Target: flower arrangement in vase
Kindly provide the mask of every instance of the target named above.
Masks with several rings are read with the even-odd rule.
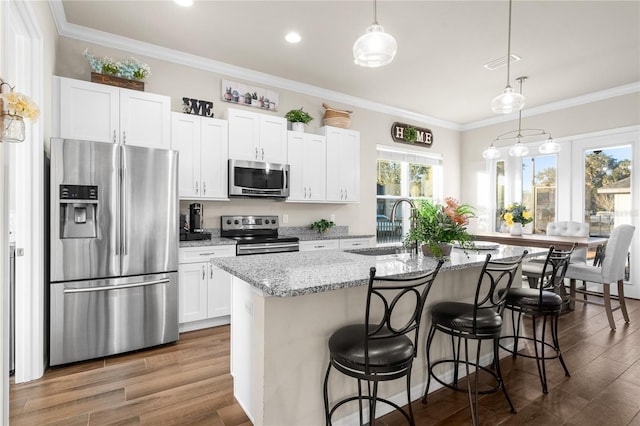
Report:
[[[332,228],[336,224],[332,221],[330,221],[325,219],[321,219],[312,223],[310,226],[311,229],[315,229],[319,234],[323,234],[327,232],[330,228]]]
[[[518,203],[514,203],[502,209],[500,215],[501,219],[505,220],[506,224],[510,227],[510,231],[512,235],[521,235],[523,226],[533,221],[533,217],[525,205]]]
[[[423,243],[422,248],[424,254],[436,257],[448,256],[455,241],[463,248],[468,249],[474,247],[474,237],[466,229],[470,218],[475,217],[475,208],[467,204],[462,204],[452,197],[446,197],[444,206],[427,200],[420,202],[414,213],[415,217],[415,225],[404,239],[408,242],[418,241]]]
[[[21,142],[25,140],[25,129],[24,118],[34,121],[38,118],[40,111],[36,103],[29,97],[19,92],[14,91],[14,88],[4,81],[0,79],[0,125],[1,127],[0,142]],[[5,86],[11,90],[6,93],[2,93],[2,88]]]
[[[88,60],[92,70],[97,73],[114,76],[130,80],[141,80],[151,74],[150,66],[141,62],[135,58],[131,57],[119,62],[114,61],[111,57],[95,58],[86,48],[82,55]]]

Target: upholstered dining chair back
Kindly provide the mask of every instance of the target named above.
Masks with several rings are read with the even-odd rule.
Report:
[[[624,224],[615,227],[611,233],[605,248],[604,258],[602,260],[602,282],[611,283],[624,279],[625,263],[627,258],[627,254],[632,240],[635,227]]]
[[[559,221],[557,222],[548,222],[546,230],[546,235],[555,236],[589,237],[589,224],[587,223],[572,221]],[[586,263],[587,257],[587,248],[582,249],[576,249],[571,256],[571,263],[581,262]]]

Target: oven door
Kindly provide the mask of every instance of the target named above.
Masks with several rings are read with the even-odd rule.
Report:
[[[255,162],[229,159],[229,197],[256,197],[285,198],[289,196],[289,165],[285,165],[273,163]]]

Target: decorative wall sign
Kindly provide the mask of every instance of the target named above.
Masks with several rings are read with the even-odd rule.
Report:
[[[277,111],[279,100],[279,96],[277,92],[270,90],[227,80],[222,80],[222,87],[221,96],[222,100],[226,102],[244,105],[272,111]]]
[[[213,102],[204,100],[200,100],[191,98],[183,97],[183,112],[187,114],[199,115],[206,117],[214,117],[213,108]]]
[[[433,135],[430,129],[423,128],[409,125],[404,123],[394,122],[391,127],[391,135],[394,142],[403,143],[426,147],[431,147],[433,140]]]

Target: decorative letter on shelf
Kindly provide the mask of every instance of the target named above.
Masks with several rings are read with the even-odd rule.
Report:
[[[183,112],[189,114],[198,115],[206,117],[213,117],[214,115],[212,110],[213,106],[213,102],[184,97],[183,98]]]
[[[391,136],[394,142],[414,145],[426,147],[431,147],[433,140],[433,135],[430,129],[412,126],[404,123],[394,122],[391,127]]]

